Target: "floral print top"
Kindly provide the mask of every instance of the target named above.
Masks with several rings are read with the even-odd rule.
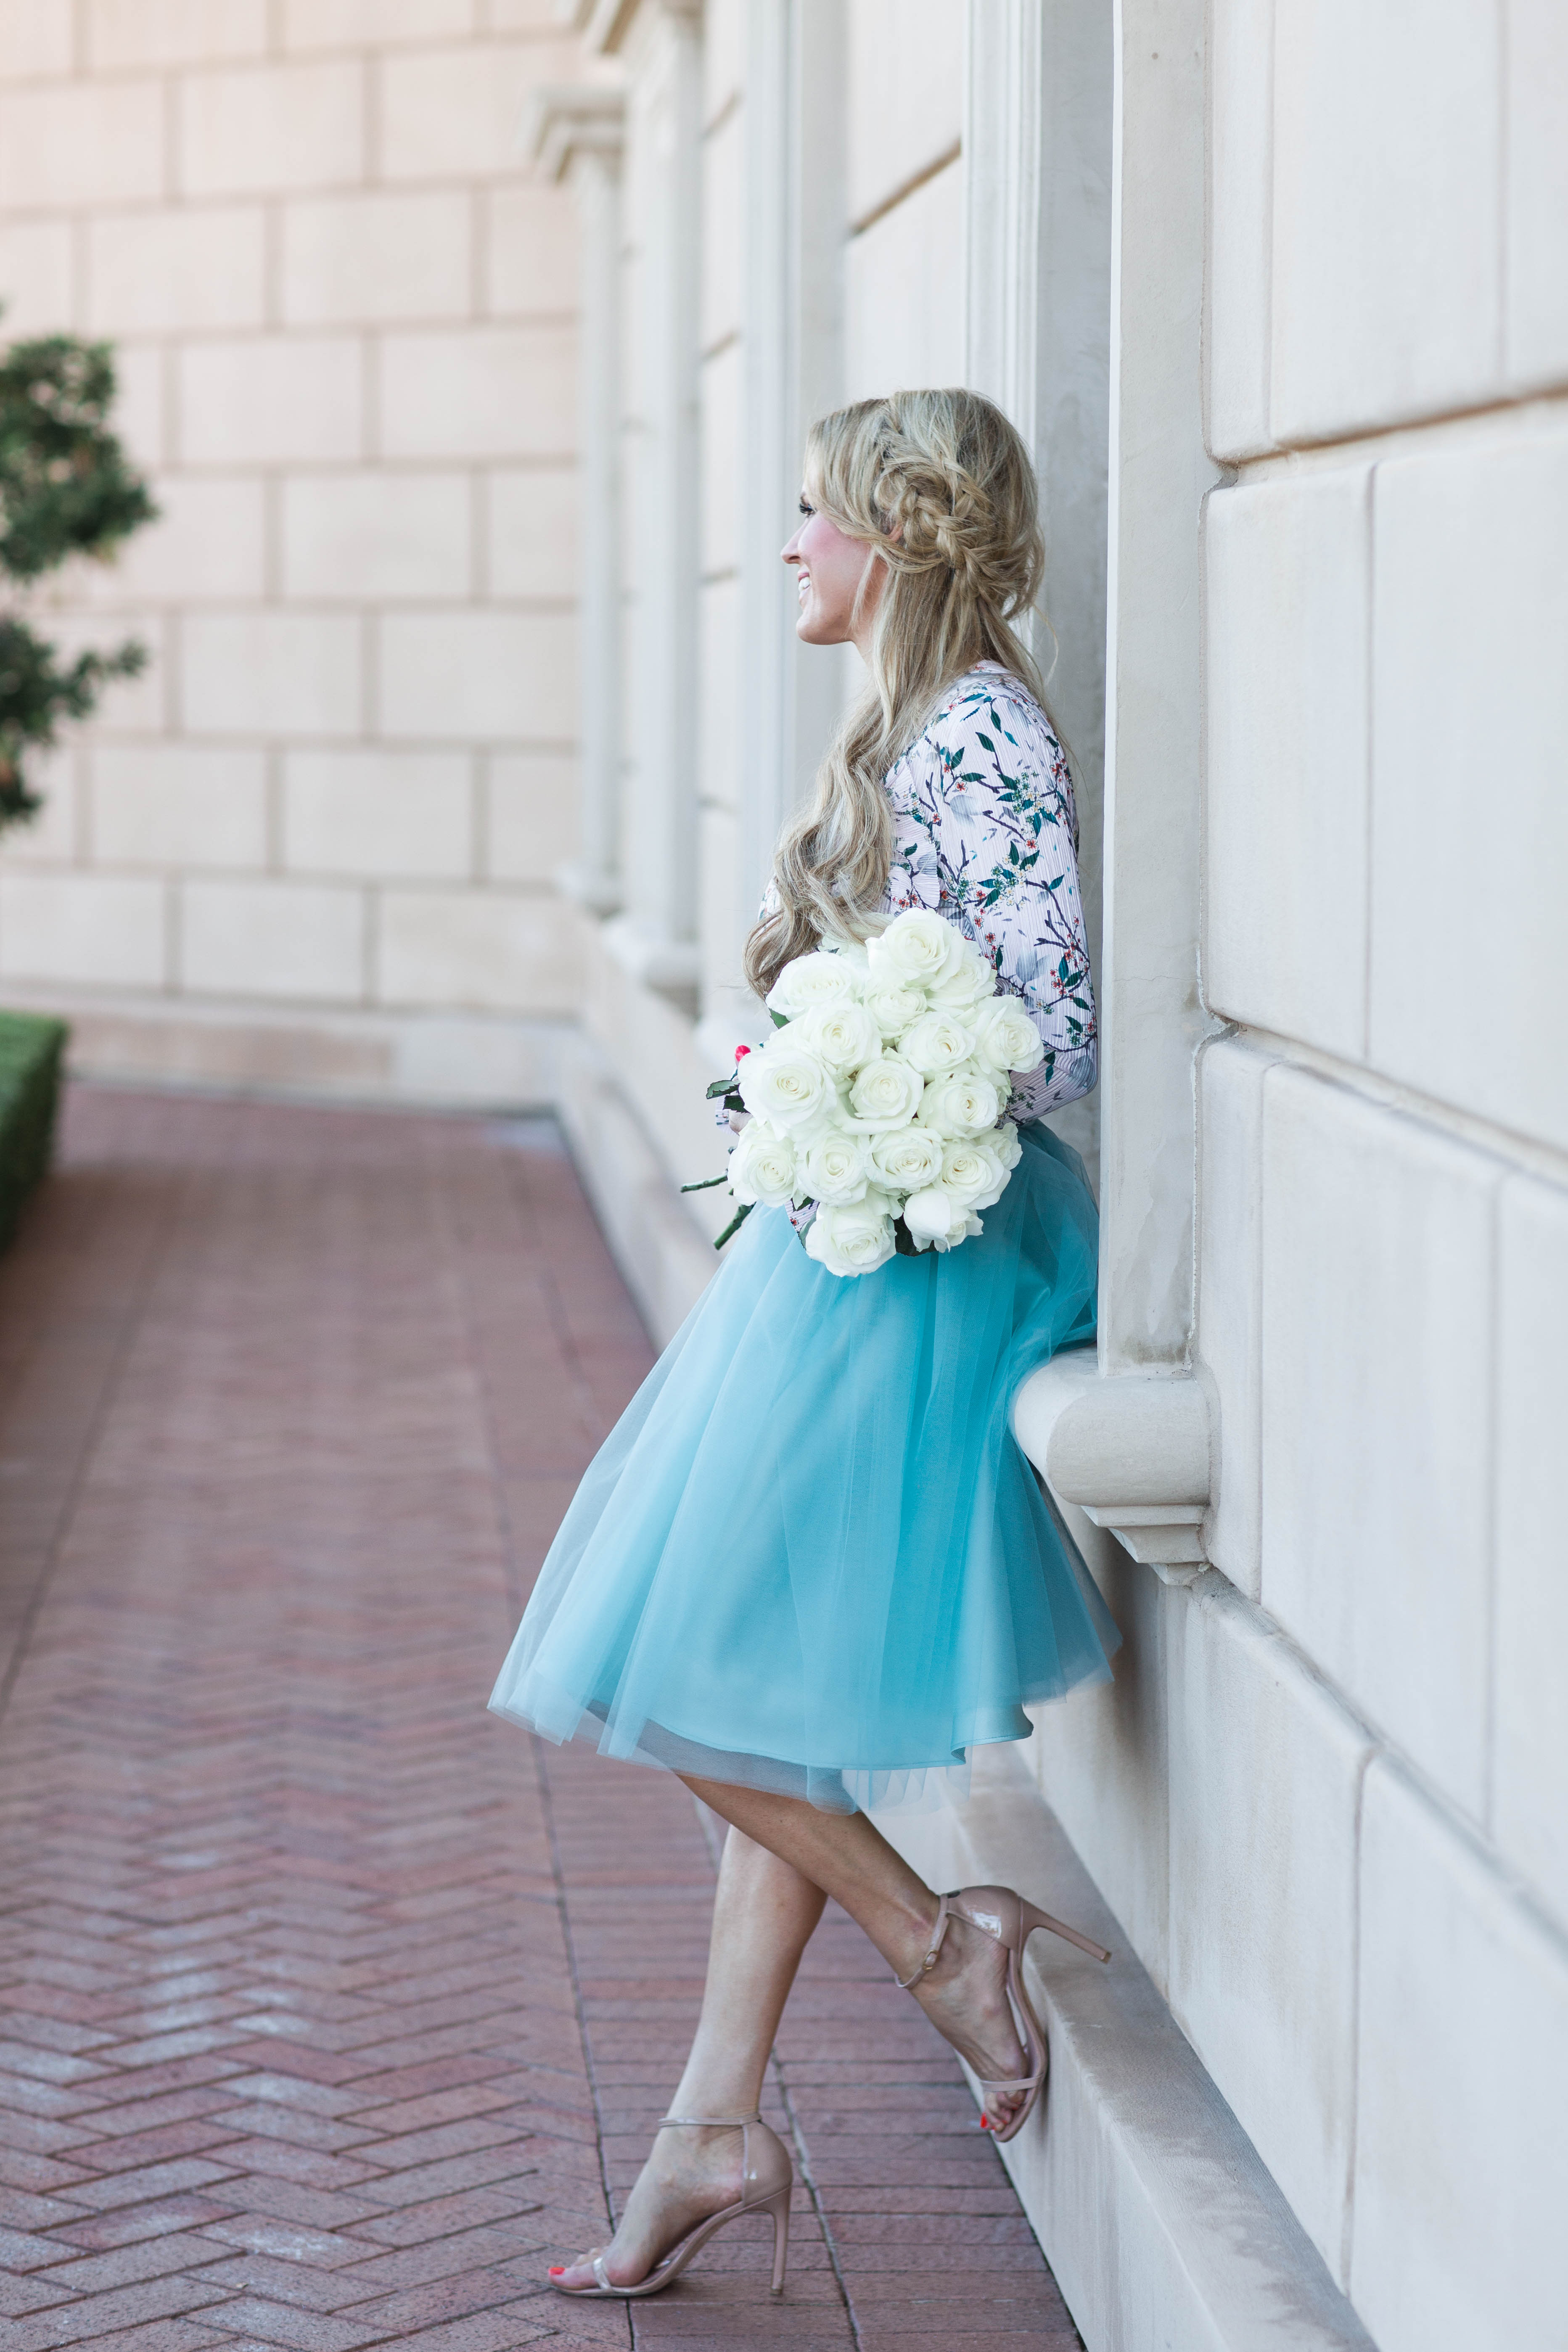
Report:
[[[1098,1078],[1098,1031],[1078,872],[1076,809],[1069,766],[1045,712],[1021,682],[996,663],[980,663],[951,686],[924,730],[884,778],[893,814],[896,846],[882,910],[895,914],[917,907],[936,910],[978,946],[994,968],[998,990],[1018,996],[1040,1034],[1047,1052],[1037,1069],[1016,1079],[1010,1115],[1030,1120],[1089,1092]]]
[[[1098,1079],[1098,1026],[1078,873],[1076,807],[1070,769],[1045,712],[1022,682],[998,664],[984,661],[952,684],[921,734],[883,779],[893,813],[895,849],[880,911],[891,916],[918,907],[937,911],[980,948],[995,970],[998,991],[1017,996],[1041,1034],[1046,1055],[1034,1071],[1016,1078],[1008,1110],[1016,1120],[1033,1120],[1091,1091]],[[759,916],[778,912],[777,889],[770,883]]]

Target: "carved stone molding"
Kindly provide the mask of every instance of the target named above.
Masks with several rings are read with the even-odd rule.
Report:
[[[1209,1403],[1203,1387],[1191,1373],[1100,1377],[1093,1348],[1066,1350],[1025,1382],[1014,1405],[1013,1423],[1019,1443],[1056,1496],[1084,1509],[1090,1521],[1111,1531],[1133,1559],[1153,1567],[1167,1583],[1190,1582],[1205,1567],[1202,1527],[1212,1486]]]
[[[590,154],[612,168],[618,168],[625,135],[626,93],[613,87],[581,83],[541,86],[531,95],[521,134],[522,149],[548,180],[563,181],[577,157]]]
[[[691,26],[700,22],[703,0],[556,0],[557,20],[580,33],[588,50],[599,54],[614,54],[622,47],[636,17],[646,8],[650,14],[669,16]]]

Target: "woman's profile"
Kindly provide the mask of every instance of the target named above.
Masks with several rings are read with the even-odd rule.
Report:
[[[865,939],[902,909],[931,908],[973,941],[1039,1031],[1045,1055],[1012,1093],[1023,1156],[977,1236],[842,1279],[802,1249],[787,1209],[757,1210],[586,1474],[546,1560],[490,1705],[547,1736],[676,1771],[727,1822],[701,2017],[685,2071],[610,2243],[551,2273],[562,2293],[605,2296],[657,2293],[729,2218],[764,2209],[775,2222],[774,2288],[783,2283],[792,2175],[790,2155],[757,2114],[765,2066],[798,1961],[831,1895],[984,2083],[987,2127],[1011,2137],[1038,2098],[1047,2053],[1020,1975],[1026,1937],[1042,1925],[1097,1950],[1006,1887],[933,1893],[880,1834],[869,1810],[913,1798],[981,1745],[1028,1737],[1025,1706],[1105,1675],[1117,1635],[1096,1590],[1060,1538],[1008,1424],[1012,1396],[1029,1370],[1095,1330],[1096,1213],[1080,1161],[1038,1121],[1095,1084],[1097,1032],[1078,878],[1072,778],[1016,623],[1034,604],[1043,562],[1034,474],[1023,442],[996,407],[966,391],[919,391],[858,404],[820,420],[807,439],[800,525],[783,551],[799,583],[798,636],[809,646],[857,645],[869,680],[824,759],[814,804],[784,828],[745,971],[759,997],[797,955]]]

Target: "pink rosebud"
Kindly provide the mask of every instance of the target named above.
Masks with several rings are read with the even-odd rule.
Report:
[[[735,1050],[735,1057],[737,1061],[746,1057],[750,1055],[752,1049],[746,1045],[741,1044]]]

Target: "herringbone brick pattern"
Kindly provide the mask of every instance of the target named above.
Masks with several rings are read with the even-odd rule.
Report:
[[[804,2163],[789,2292],[770,2303],[763,2238],[719,2245],[671,2294],[640,2306],[570,2305],[544,2289],[545,2263],[599,2238],[674,2083],[699,1995],[713,1868],[708,1828],[675,1780],[537,1745],[482,1709],[532,1573],[582,1466],[648,1363],[647,1345],[549,1128],[89,1092],[72,1099],[63,1165],[0,1273],[0,2352],[351,2352],[392,2342],[439,2352],[636,2345],[988,2352],[1077,2341],[951,2058],[845,1919],[826,1922],[785,2021],[772,2100]]]

